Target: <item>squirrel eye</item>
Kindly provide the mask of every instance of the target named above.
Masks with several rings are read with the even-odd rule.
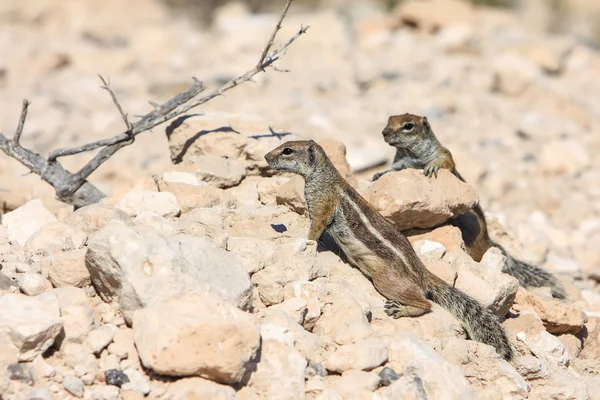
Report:
[[[290,148],[284,148],[282,152],[282,154],[287,155],[291,155],[293,152],[294,151]]]
[[[407,122],[409,123],[404,124],[402,128],[403,131],[411,131],[414,127],[415,125],[413,123]]]

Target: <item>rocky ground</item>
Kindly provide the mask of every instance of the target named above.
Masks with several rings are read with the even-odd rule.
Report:
[[[53,189],[12,159],[0,155],[0,198],[4,207],[0,237],[0,392],[5,399],[185,399],[398,399],[600,399],[600,162],[592,156],[599,150],[600,53],[572,35],[549,35],[510,11],[474,7],[459,1],[402,2],[391,14],[368,2],[288,14],[278,44],[304,24],[312,27],[289,50],[278,67],[290,72],[270,71],[214,100],[185,118],[141,135],[89,178],[109,196],[101,203],[76,210],[54,199]],[[148,100],[161,101],[188,87],[193,75],[212,87],[253,67],[277,19],[276,14],[252,14],[236,3],[216,10],[213,26],[203,28],[151,0],[116,1],[92,2],[33,0],[0,3],[0,96],[2,133],[12,135],[24,96],[32,101],[22,143],[40,153],[115,135],[123,129],[122,121],[95,74],[107,75],[130,116],[149,112]],[[305,241],[308,225],[300,178],[269,171],[262,156],[283,141],[300,137],[318,140],[347,179],[386,216],[411,234],[410,240],[427,267],[501,316],[519,355],[512,365],[500,359],[492,347],[468,340],[455,318],[438,307],[423,317],[394,320],[383,314],[383,299],[360,272],[346,264],[330,244]],[[434,181],[413,170],[391,174],[370,185],[370,177],[388,164],[394,152],[380,137],[389,115],[407,112],[427,115],[439,139],[452,151],[460,172],[471,185],[463,184],[444,171]],[[501,271],[505,259],[491,248],[479,264],[466,255],[459,231],[449,225],[431,229],[479,200],[488,215],[492,235],[515,255],[554,272],[567,287],[569,301],[552,300],[547,289],[527,290]],[[85,154],[62,160],[73,171],[91,157]]]

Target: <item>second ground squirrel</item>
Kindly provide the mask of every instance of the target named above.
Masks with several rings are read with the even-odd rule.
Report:
[[[503,326],[498,318],[471,297],[449,285],[429,271],[420,260],[408,240],[395,225],[380,214],[354,189],[340,175],[321,147],[315,141],[291,141],[283,144],[265,155],[265,159],[272,168],[302,175],[305,181],[305,196],[310,219],[308,240],[318,240],[326,230],[334,239],[349,261],[371,280],[376,290],[386,298],[385,312],[394,318],[419,316],[431,310],[431,300],[443,307],[459,320],[471,339],[493,346],[499,354],[509,361],[512,357],[513,350]]]
[[[450,151],[441,144],[436,137],[426,117],[422,117],[411,114],[405,114],[390,117],[386,126],[382,133],[386,142],[396,148],[396,154],[391,168],[387,170],[374,175],[373,182],[386,173],[408,168],[423,169],[426,176],[437,176],[438,169],[446,169],[453,173],[456,177],[465,182],[457,170]],[[553,275],[538,267],[516,259],[507,253],[503,247],[490,239],[487,229],[487,225],[482,208],[478,204],[473,209],[466,213],[453,218],[449,221],[461,230],[468,254],[478,263],[490,246],[498,247],[508,260],[503,271],[517,278],[521,286],[528,287],[550,287],[554,298],[565,299],[566,295],[564,289],[560,283]]]

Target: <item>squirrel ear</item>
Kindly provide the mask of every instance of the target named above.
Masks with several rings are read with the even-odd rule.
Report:
[[[311,143],[308,148],[308,164],[311,166],[315,164],[316,159],[315,142],[312,140],[310,140]]]
[[[428,128],[430,128],[430,126],[426,117],[424,115],[421,120],[422,120],[423,125]]]

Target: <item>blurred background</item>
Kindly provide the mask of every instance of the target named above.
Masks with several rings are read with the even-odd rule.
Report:
[[[346,143],[348,160],[360,178],[368,179],[390,161],[395,151],[382,140],[381,131],[390,115],[408,112],[427,116],[441,142],[453,152],[460,173],[478,189],[484,209],[490,213],[492,225],[501,221],[516,240],[511,243],[523,257],[557,272],[594,280],[600,278],[600,160],[595,156],[599,150],[600,80],[600,1],[591,0],[296,0],[275,43],[280,45],[303,25],[310,25],[309,32],[293,44],[277,67],[290,72],[270,71],[193,111],[199,113],[263,120],[276,131],[285,131],[316,139],[335,138]],[[121,120],[107,93],[101,89],[97,74],[108,77],[125,110],[132,116],[150,112],[149,100],[161,102],[187,88],[193,75],[213,88],[253,67],[286,1],[280,0],[230,2],[219,0],[32,0],[22,1],[0,0],[0,131],[11,136],[17,124],[22,98],[32,100],[22,144],[44,154],[57,147],[70,146],[112,136],[124,130]],[[115,196],[134,187],[153,187],[151,174],[168,170],[171,164],[164,125],[139,136],[135,144],[121,151],[89,178],[107,193]],[[53,199],[52,189],[16,162],[0,154],[0,200],[7,210],[34,198]],[[61,160],[74,171],[92,156],[85,154]]]

